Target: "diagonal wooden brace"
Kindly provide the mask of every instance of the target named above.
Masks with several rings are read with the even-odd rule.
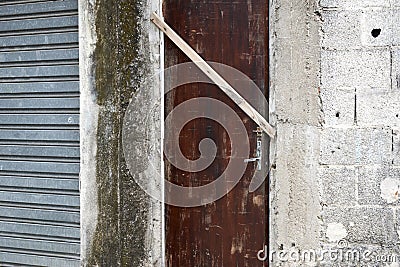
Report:
[[[206,75],[227,95],[255,122],[260,128],[272,138],[274,138],[276,132],[274,128],[268,123],[264,117],[260,114],[226,81],[193,49],[171,28],[154,12],[153,12],[151,16],[151,20],[165,35],[171,39],[194,63]]]

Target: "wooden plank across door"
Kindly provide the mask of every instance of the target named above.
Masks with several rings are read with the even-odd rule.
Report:
[[[253,108],[249,102],[243,97],[215,70],[188,44],[167,24],[165,22],[156,12],[152,12],[151,19],[154,24],[169,37],[170,40],[183,51],[203,73],[216,85],[227,95],[259,126],[261,130],[268,134],[273,139],[276,133],[275,130],[257,110]]]
[[[255,162],[249,164],[239,184],[223,198],[205,206],[192,208],[166,206],[166,266],[235,266],[246,267],[267,266],[267,263],[257,259],[257,252],[263,248],[268,239],[268,206],[267,183],[254,192],[249,193],[249,185],[256,166]],[[268,79],[268,1],[262,0],[213,0],[164,0],[164,16],[167,23],[206,60],[222,63],[233,67],[244,73],[254,81],[267,97]],[[221,125],[209,119],[199,118],[186,124],[180,133],[179,144],[183,155],[192,160],[199,158],[198,143],[205,138],[213,139],[218,148],[215,160],[207,169],[196,173],[188,173],[180,170],[166,162],[166,175],[168,180],[181,186],[200,186],[211,182],[223,173],[229,161],[231,149],[228,135]],[[247,130],[250,142],[250,158],[255,156],[256,141],[257,137],[255,132],[257,125],[221,91],[215,85],[195,83],[178,87],[166,96],[166,115],[178,105],[190,99],[201,97],[210,97],[224,102],[237,112]],[[166,67],[190,61],[173,43],[166,39],[165,62]],[[217,107],[209,106],[217,112]],[[164,140],[168,143],[174,140]]]

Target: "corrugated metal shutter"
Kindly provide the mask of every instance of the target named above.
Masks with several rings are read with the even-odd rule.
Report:
[[[77,0],[52,1],[38,0],[0,0],[0,266],[79,266],[80,248],[79,177],[79,91],[78,54],[78,15]]]

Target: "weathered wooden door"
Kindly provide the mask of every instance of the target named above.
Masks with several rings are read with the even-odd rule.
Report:
[[[222,198],[210,204],[201,207],[187,208],[166,205],[166,258],[167,266],[235,266],[246,267],[265,266],[268,264],[257,259],[257,252],[263,248],[268,239],[268,199],[266,182],[253,193],[249,193],[249,184],[258,162],[248,163],[245,174],[235,188]],[[165,0],[164,5],[164,15],[166,22],[184,38],[205,60],[222,63],[233,67],[244,73],[254,81],[267,97],[268,79],[268,0],[213,0]],[[206,170],[189,174],[176,168],[170,164],[166,164],[166,177],[173,183],[186,186],[200,186],[208,183],[221,174],[229,161],[231,149],[229,141],[223,127],[210,119],[199,118],[188,123],[179,134],[179,144],[183,155],[190,159],[199,158],[198,144],[204,137],[213,139],[218,148],[215,160]],[[215,85],[194,83],[189,85],[181,86],[166,96],[166,115],[179,104],[190,99],[201,97],[211,97],[224,102],[234,109],[240,117],[247,130],[250,146],[249,158],[256,156],[257,126],[223,93]],[[189,60],[172,42],[166,40],[165,62],[166,67]],[[209,108],[218,112],[218,108],[211,105]],[[264,150],[269,144],[262,143]]]

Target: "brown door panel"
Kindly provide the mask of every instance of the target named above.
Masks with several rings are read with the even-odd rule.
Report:
[[[235,188],[222,198],[208,205],[192,208],[185,208],[166,205],[166,256],[167,266],[224,266],[231,267],[235,266],[246,267],[267,266],[267,263],[257,259],[257,252],[263,248],[268,238],[268,205],[267,182],[253,193],[249,193],[249,185],[256,168],[256,163],[248,163],[245,174]],[[268,53],[268,2],[257,0],[214,1],[204,0],[164,0],[164,15],[166,22],[188,42],[205,60],[222,63],[236,68],[252,79],[267,97],[268,79],[267,71]],[[166,161],[166,175],[168,180],[176,184],[186,186],[201,186],[213,181],[225,171],[232,151],[228,134],[221,125],[209,119],[200,118],[187,123],[179,134],[179,146],[184,156],[192,160],[197,159],[200,155],[198,148],[199,142],[204,138],[212,138],[217,147],[216,158],[208,168],[196,173],[190,173],[179,170]],[[166,115],[178,105],[190,99],[201,97],[208,97],[220,100],[236,111],[246,128],[250,144],[250,158],[256,155],[257,126],[215,85],[195,83],[178,87],[165,97]],[[169,66],[190,61],[171,41],[165,39],[165,67]],[[218,108],[211,105],[206,107],[218,113]],[[165,139],[166,143],[175,141]],[[264,141],[263,148],[268,147]],[[169,132],[175,129],[164,129]]]

